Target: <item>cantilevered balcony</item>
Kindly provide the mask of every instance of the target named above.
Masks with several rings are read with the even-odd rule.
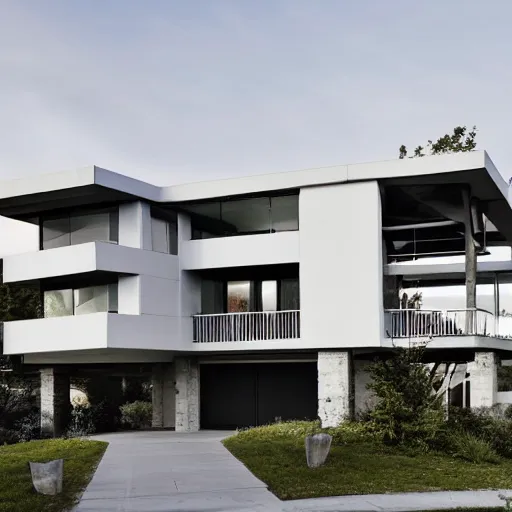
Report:
[[[490,312],[482,309],[475,308],[471,309],[432,310],[416,309],[400,309],[386,310],[386,335],[390,338],[426,338],[456,336],[468,336],[501,337],[495,316]]]
[[[193,342],[198,343],[231,342],[263,341],[292,339],[300,338],[300,311],[296,310],[289,311],[257,312],[230,313],[222,314],[194,315],[193,319],[194,333]]]

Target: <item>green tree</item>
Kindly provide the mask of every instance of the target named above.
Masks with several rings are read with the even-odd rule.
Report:
[[[422,157],[426,155],[436,155],[461,152],[467,152],[475,150],[476,146],[476,141],[477,129],[475,125],[469,132],[466,126],[458,126],[453,129],[453,133],[444,135],[436,141],[428,140],[427,147],[419,146],[415,148],[413,156],[408,158],[418,157]],[[405,145],[401,145],[399,149],[399,158],[402,159],[408,156],[408,152]]]
[[[3,355],[3,322],[10,321],[38,318],[42,316],[42,310],[39,289],[25,286],[18,286],[2,283],[0,287],[0,369],[12,368],[18,366],[18,358],[6,356]]]
[[[370,414],[371,419],[382,432],[386,441],[391,444],[420,444],[427,446],[436,436],[444,424],[444,414],[441,398],[435,395],[432,383],[432,377],[423,363],[424,346],[415,346],[407,349],[397,347],[388,359],[377,361],[371,365],[369,371],[373,381],[367,387],[375,392],[378,402]]]

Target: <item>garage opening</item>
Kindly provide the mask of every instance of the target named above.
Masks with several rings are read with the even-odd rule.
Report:
[[[285,420],[301,419],[313,420],[317,418],[317,362],[302,362],[298,363],[257,363],[205,364],[201,365],[200,385],[201,389],[201,429],[231,429],[262,425],[274,422],[278,419]]]

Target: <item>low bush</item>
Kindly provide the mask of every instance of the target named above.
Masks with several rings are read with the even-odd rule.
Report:
[[[81,437],[93,434],[96,430],[94,420],[94,408],[84,404],[75,404],[71,413],[71,420],[67,434],[68,437]]]
[[[134,402],[125,404],[120,407],[122,422],[135,429],[151,427],[152,413],[152,405],[150,402],[136,401]]]
[[[16,423],[16,430],[18,434],[19,441],[23,442],[27,442],[33,440],[39,439],[41,436],[41,416],[40,412],[36,410],[31,412],[21,419]]]
[[[472,410],[468,408],[464,409],[456,408],[451,408],[449,415],[449,419],[447,423],[447,430],[455,435],[460,435],[466,433],[483,440],[487,441],[498,455],[508,458],[512,458],[512,421],[493,417],[493,411],[489,409]]]
[[[18,443],[20,441],[19,436],[17,432],[13,430],[1,427],[0,428],[0,446]]]
[[[356,422],[345,422],[337,427],[331,428],[321,428],[320,421],[285,421],[238,431],[237,434],[240,440],[253,441],[251,440],[264,441],[272,441],[281,440],[294,441],[299,443],[303,443],[306,436],[322,433],[327,433],[332,436],[332,441],[333,445],[341,445],[360,442],[372,442],[377,440],[381,440],[381,436],[372,423]]]
[[[453,445],[455,451],[455,455],[465,460],[479,464],[484,463],[499,463],[499,457],[489,441],[473,435],[469,433],[463,433],[458,435],[454,436]]]

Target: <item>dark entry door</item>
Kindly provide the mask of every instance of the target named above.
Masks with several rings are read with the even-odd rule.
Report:
[[[274,422],[278,417],[282,420],[301,419],[315,419],[317,415],[317,371],[315,362],[303,363],[269,363],[211,364],[201,365],[201,427],[208,429],[230,429],[253,426]]]

